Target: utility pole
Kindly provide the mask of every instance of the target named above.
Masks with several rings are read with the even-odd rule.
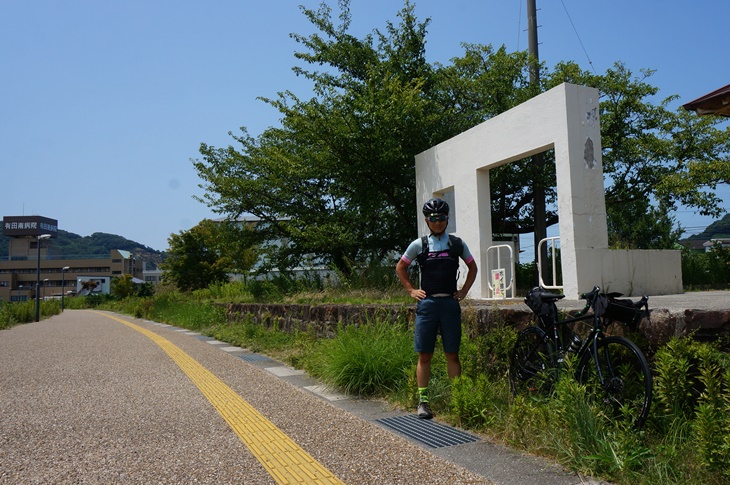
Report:
[[[543,181],[538,176],[533,182],[533,204],[535,257],[537,263],[539,242],[547,237],[546,228],[546,214],[545,191]],[[539,88],[540,81],[539,64],[536,0],[527,0],[528,32],[528,54],[532,57],[529,75],[530,84],[534,85]],[[539,153],[532,156],[532,161],[538,174],[542,174],[544,170],[544,160],[543,153]],[[550,274],[547,258],[547,246],[541,250],[542,268],[537,268],[544,275]],[[551,283],[555,285],[556,281]]]

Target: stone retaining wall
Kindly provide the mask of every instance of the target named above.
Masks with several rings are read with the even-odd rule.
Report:
[[[248,318],[268,328],[274,327],[286,331],[315,331],[318,335],[331,336],[340,325],[359,325],[374,321],[386,321],[411,325],[415,317],[415,304],[372,305],[324,304],[320,305],[247,303],[247,304],[227,304],[228,321],[233,322]],[[638,330],[646,339],[649,346],[655,349],[675,337],[690,335],[702,340],[710,340],[730,335],[730,311],[688,310],[681,312],[671,312],[666,309],[652,309],[649,319],[644,319],[639,323]],[[501,308],[496,305],[468,304],[463,307],[463,318],[469,335],[480,335],[499,325],[506,324],[519,329],[534,323],[534,315],[522,305],[513,305]]]

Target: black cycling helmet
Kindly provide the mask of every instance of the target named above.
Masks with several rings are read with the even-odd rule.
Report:
[[[422,210],[424,215],[427,216],[439,214],[448,215],[449,213],[449,205],[443,200],[439,198],[432,198],[426,202],[423,206]]]

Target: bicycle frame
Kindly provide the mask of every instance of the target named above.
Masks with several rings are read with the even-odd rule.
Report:
[[[559,334],[559,327],[582,321],[587,321],[593,319],[593,326],[588,336],[582,341],[581,345],[576,354],[578,361],[582,359],[585,353],[590,352],[600,381],[603,386],[604,378],[597,359],[598,347],[599,340],[603,334],[602,324],[595,312],[587,313],[591,309],[598,290],[594,288],[592,292],[583,295],[587,300],[586,306],[578,312],[577,316],[562,320],[555,319],[552,323],[552,333],[545,332],[552,342],[558,359],[562,359],[569,350],[564,346],[563,341]]]

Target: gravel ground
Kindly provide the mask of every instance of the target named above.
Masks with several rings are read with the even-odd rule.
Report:
[[[0,483],[239,483],[268,484],[274,481],[188,378],[156,344],[140,333],[96,312],[68,310],[63,314],[38,323],[20,325],[0,333]],[[190,336],[127,317],[122,317],[162,335],[206,367],[346,484],[487,483],[491,482],[365,420],[355,416],[244,361]]]

